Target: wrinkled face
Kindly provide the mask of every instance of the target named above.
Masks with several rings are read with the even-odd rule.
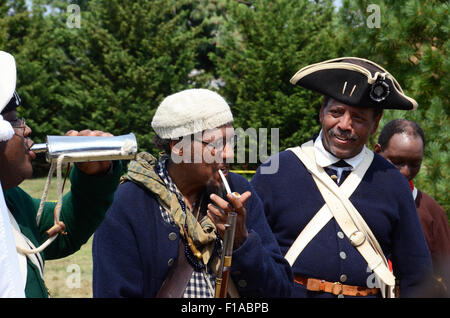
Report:
[[[11,123],[15,133],[11,139],[5,142],[0,142],[0,179],[4,190],[17,186],[24,180],[32,177],[32,173],[33,171],[31,161],[37,156],[32,152],[29,149],[33,143],[28,137],[32,133],[31,129],[17,118],[17,114],[15,110],[2,113],[3,118]]]
[[[200,133],[194,134],[191,138],[187,138],[176,144],[172,149],[172,153],[176,153],[183,157],[177,159],[172,156],[172,161],[182,160],[186,167],[192,181],[199,184],[210,185],[217,187],[222,183],[218,170],[221,169],[225,176],[228,174],[229,163],[234,159],[235,132],[232,125],[225,125],[218,128],[207,130]]]
[[[384,151],[380,151],[379,154],[396,166],[400,171],[408,180],[411,180],[419,173],[423,157],[423,140],[419,137],[401,133],[398,134],[394,134],[389,141],[387,146]]]
[[[361,152],[364,146],[368,141],[370,136],[376,132],[381,117],[381,113],[375,118],[373,109],[367,108],[353,107],[332,99],[330,99],[327,105],[323,106],[320,111],[320,121],[322,125],[323,135],[322,141],[325,148],[336,157],[344,159],[353,157]]]

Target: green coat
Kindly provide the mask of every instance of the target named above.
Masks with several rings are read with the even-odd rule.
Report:
[[[117,163],[111,171],[104,176],[89,176],[82,173],[74,166],[70,175],[71,189],[63,198],[63,202],[60,219],[65,223],[67,235],[58,235],[57,239],[48,246],[41,254],[43,260],[63,258],[79,250],[82,245],[86,243],[102,221],[107,210],[113,200],[114,193],[118,185],[121,173],[121,162]],[[54,209],[57,202],[46,202],[41,217],[39,227],[36,223],[36,217],[41,200],[31,197],[19,187],[5,190],[5,197],[7,205],[18,224],[22,233],[37,247],[47,240],[46,231],[54,225]],[[48,291],[39,273],[39,269],[27,258],[27,278],[25,292],[26,297],[48,297]]]

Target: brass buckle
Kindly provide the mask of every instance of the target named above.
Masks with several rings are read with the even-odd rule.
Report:
[[[342,294],[343,290],[343,286],[342,283],[338,282],[334,282],[332,286],[331,291],[332,294],[337,296],[341,294]],[[338,289],[336,292],[335,290],[338,285]]]

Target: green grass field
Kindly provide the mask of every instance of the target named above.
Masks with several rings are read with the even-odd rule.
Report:
[[[92,258],[91,253],[92,237],[78,252],[62,259],[46,261],[45,265],[44,274],[46,284],[53,298],[81,298],[92,297]],[[47,178],[28,179],[19,186],[34,198],[41,198],[45,184]],[[52,180],[48,195],[47,201],[57,201],[56,182],[56,178],[52,178]],[[66,181],[65,192],[70,189],[70,182]]]

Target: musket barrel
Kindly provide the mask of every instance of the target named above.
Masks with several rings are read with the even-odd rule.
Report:
[[[225,298],[227,294],[227,289],[229,277],[229,272],[231,267],[232,259],[233,246],[236,227],[237,213],[233,212],[229,212],[228,214],[224,238],[223,243],[223,249],[220,264],[219,271],[216,278],[216,298]]]

